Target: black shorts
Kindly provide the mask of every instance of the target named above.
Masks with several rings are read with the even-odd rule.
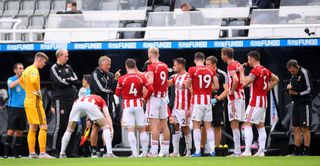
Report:
[[[215,127],[219,127],[223,126],[225,122],[224,121],[224,114],[225,106],[225,102],[219,102],[214,105],[212,109],[213,113],[212,114],[213,118],[212,125]]]
[[[311,103],[294,103],[292,115],[292,125],[295,127],[310,127],[311,123],[311,115],[312,107]]]
[[[10,130],[25,130],[26,128],[27,123],[25,110],[24,108],[8,107],[8,124],[7,128]]]

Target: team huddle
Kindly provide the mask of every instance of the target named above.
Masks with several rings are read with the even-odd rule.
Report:
[[[232,130],[235,151],[231,156],[251,156],[251,146],[253,139],[252,125],[257,126],[259,137],[259,149],[255,156],[264,156],[266,137],[266,132],[264,126],[267,103],[267,94],[279,81],[278,77],[260,64],[260,54],[255,51],[248,52],[248,62],[242,65],[234,59],[234,49],[225,47],[221,51],[221,58],[228,66],[226,73],[216,67],[217,59],[213,56],[205,58],[204,54],[199,52],[194,55],[194,66],[186,70],[186,60],[182,58],[173,59],[173,69],[175,74],[169,77],[169,66],[159,60],[160,53],[158,48],[148,48],[148,60],[146,64],[146,71],[138,71],[136,61],[132,59],[127,59],[125,65],[127,73],[118,79],[115,95],[122,97],[122,127],[128,130],[128,140],[132,153],[132,157],[179,157],[179,142],[182,134],[184,135],[186,147],[186,156],[201,157],[201,140],[206,139],[207,153],[211,156],[216,156],[215,147],[221,143],[221,127],[223,120],[224,103],[227,103],[228,117]],[[98,95],[91,94],[78,99],[74,103],[69,118],[69,124],[62,138],[61,144],[60,158],[66,158],[65,152],[71,136],[81,118],[86,116],[103,130],[102,137],[106,147],[105,157],[116,157],[113,153],[111,144],[114,134],[112,121],[108,109],[106,101]],[[243,126],[245,131],[245,151],[241,154],[240,143],[240,122],[244,122]],[[172,112],[168,107],[168,91],[169,87],[174,87],[174,102]],[[170,132],[168,126],[168,119],[173,122],[175,131],[172,135],[173,153],[169,154],[170,140]],[[244,87],[250,87],[250,100],[246,110]],[[35,102],[42,105],[38,99],[42,98],[39,89],[32,90]],[[41,151],[46,159],[51,157],[45,153],[42,145],[45,140],[39,140]],[[35,120],[28,116],[28,111],[26,107],[28,121],[36,121],[36,124],[44,124],[37,121],[46,120],[39,118]],[[29,110],[33,110],[35,114],[44,115],[43,110],[37,110],[30,106]],[[249,75],[245,76],[244,69],[248,65],[252,68]],[[137,141],[140,141],[142,153],[137,149]],[[191,155],[192,141],[194,142],[195,152]],[[40,131],[46,130],[46,126],[40,125]],[[26,78],[22,74],[21,85]],[[150,141],[147,132],[152,133]],[[39,79],[36,75],[30,79]],[[34,126],[33,131],[35,132],[38,126]],[[136,129],[140,135],[136,137]],[[34,150],[34,144],[30,145]],[[31,156],[36,154],[29,152]],[[37,82],[31,80],[27,82]],[[192,138],[191,131],[194,133]]]

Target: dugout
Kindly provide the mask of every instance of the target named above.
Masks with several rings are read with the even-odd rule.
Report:
[[[279,76],[280,82],[275,94],[278,102],[277,107],[278,114],[281,123],[276,126],[275,130],[268,139],[268,148],[271,149],[269,154],[280,154],[284,155],[289,153],[290,149],[289,142],[291,135],[288,125],[290,124],[290,118],[286,117],[289,109],[288,105],[291,101],[289,96],[282,91],[286,86],[290,76],[286,69],[286,62],[292,58],[297,59],[300,64],[311,72],[312,80],[314,86],[313,93],[315,99],[313,109],[312,138],[313,139],[311,147],[314,147],[313,154],[319,154],[319,151],[316,151],[320,146],[316,139],[319,139],[319,130],[320,108],[318,95],[320,91],[320,73],[319,66],[320,58],[318,55],[320,51],[320,47],[309,46],[311,47],[302,46],[304,47],[249,47],[235,48],[235,59],[242,63],[246,62],[246,55],[249,51],[256,50],[260,52],[262,56],[262,64],[267,67],[273,72]],[[121,74],[125,74],[124,61],[128,58],[136,59],[139,70],[147,59],[147,49],[100,49],[98,50],[70,50],[68,64],[70,64],[80,79],[82,79],[82,75],[91,73],[97,65],[98,58],[102,55],[108,55],[112,60],[112,64],[111,71],[114,72],[122,68]],[[218,65],[221,69],[226,70],[226,65],[221,61],[220,54],[220,48],[171,48],[160,48],[160,60],[166,62],[171,68],[173,59],[177,57],[184,57],[187,61],[187,67],[193,66],[193,54],[199,51],[203,52],[206,56],[213,55],[217,57],[219,61]],[[14,63],[22,62],[26,67],[32,63],[34,54],[38,51],[2,51],[0,54],[1,59],[0,64],[1,78],[0,76],[1,88],[6,88],[6,82],[7,78],[13,75],[12,67]],[[50,59],[46,67],[40,71],[42,86],[44,88],[50,88],[50,83],[49,72],[50,68],[55,62],[55,50],[43,51],[48,55]],[[0,124],[2,131],[0,131],[1,135],[5,135],[4,126],[6,126],[5,111],[0,111]],[[270,128],[270,106],[267,111],[266,124]],[[231,132],[227,123],[225,133],[230,136]],[[222,141],[225,143],[232,143],[228,136]],[[121,142],[121,140],[117,140],[115,144]],[[2,153],[2,142],[0,151]],[[248,93],[248,88],[245,92]]]

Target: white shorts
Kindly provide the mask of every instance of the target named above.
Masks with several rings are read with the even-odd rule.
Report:
[[[192,106],[192,114],[191,118],[192,120],[201,122],[203,121],[207,122],[211,122],[212,120],[212,108],[211,104],[206,105],[202,105],[196,104]]]
[[[147,110],[146,108],[147,116],[148,118],[161,119],[166,119],[168,117],[167,102],[166,98],[160,98],[152,96],[151,96],[147,103]]]
[[[69,116],[69,121],[78,121],[83,117],[87,115],[88,116],[90,120],[94,121],[99,119],[103,119],[104,117],[104,116],[100,109],[95,104],[88,102],[75,102],[73,106],[71,112]]]
[[[245,117],[245,122],[248,122],[254,124],[265,123],[266,108],[264,108],[248,106],[247,110],[246,108]]]
[[[233,102],[235,106],[235,112],[232,111],[232,103],[230,100],[228,103],[228,115],[229,121],[237,120],[240,121],[244,121],[245,107],[245,100],[243,99],[235,99]]]
[[[173,109],[172,113],[172,117],[175,119],[175,123],[177,123],[181,126],[183,127],[185,126],[189,126],[190,120],[190,118],[187,118],[186,115],[186,110]]]
[[[144,113],[143,107],[129,107],[125,109],[124,109],[122,113],[122,127],[130,128],[133,127],[143,127],[147,125],[147,122]]]

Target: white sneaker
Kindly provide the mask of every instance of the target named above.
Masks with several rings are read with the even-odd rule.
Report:
[[[254,156],[255,157],[264,157],[265,155],[265,153],[263,152],[258,151]]]
[[[158,157],[169,157],[169,154],[159,153]]]
[[[148,157],[148,154],[146,153],[142,153],[138,156],[142,158]]]
[[[51,159],[55,158],[55,157],[48,155],[50,154],[44,153],[40,153],[39,158],[46,159]]]
[[[241,155],[242,154],[233,153],[233,154],[226,156],[229,157],[240,157]]]
[[[35,153],[30,153],[29,156],[29,158],[34,159],[38,159],[40,157]]]
[[[156,154],[154,154],[150,152],[147,154],[147,157],[152,158],[154,158],[158,157],[158,154],[154,153]]]
[[[132,155],[127,158],[136,158],[140,157],[136,155]]]
[[[240,155],[243,157],[247,157],[252,156],[251,152],[244,152]]]
[[[104,154],[103,157],[104,158],[119,158],[117,156],[112,153],[110,154],[106,153],[108,154]]]
[[[66,154],[61,154],[60,153],[59,158],[67,158]]]
[[[172,153],[168,156],[173,157],[180,157],[180,154],[178,153]]]

